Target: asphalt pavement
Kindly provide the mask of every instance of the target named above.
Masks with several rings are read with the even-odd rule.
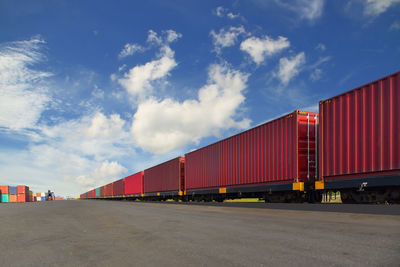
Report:
[[[400,216],[369,212],[360,213],[295,209],[291,206],[283,206],[267,204],[269,208],[262,207],[225,205],[198,205],[88,200],[56,201],[32,203],[0,204],[0,266],[7,266],[259,266],[399,266],[400,258]],[[372,209],[388,209],[387,207],[374,205]],[[303,207],[318,207],[302,203]],[[396,214],[396,207],[392,209],[392,214]]]

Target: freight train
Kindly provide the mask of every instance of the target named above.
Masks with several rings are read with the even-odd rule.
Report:
[[[319,102],[319,113],[308,112],[299,110],[222,140],[145,170],[80,195],[80,199],[130,199],[164,201],[169,199],[185,201],[221,201],[228,199],[251,197],[263,199],[267,202],[321,202],[322,194],[329,191],[339,191],[343,203],[400,203],[400,71],[393,74],[339,95]]]

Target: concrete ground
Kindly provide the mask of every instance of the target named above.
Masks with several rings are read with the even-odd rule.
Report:
[[[400,266],[400,216],[392,215],[334,212],[288,209],[281,205],[276,208],[257,208],[229,206],[193,205],[85,200],[77,201],[56,201],[33,203],[0,204],[0,266],[7,266],[258,266]],[[375,210],[385,209],[385,206],[375,206]],[[308,204],[299,204],[299,208]]]

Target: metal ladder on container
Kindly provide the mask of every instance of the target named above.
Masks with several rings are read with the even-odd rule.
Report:
[[[308,112],[307,117],[307,178],[309,181],[310,177],[310,169],[314,169],[315,171],[315,180],[317,177],[318,166],[317,161],[318,157],[317,152],[318,154],[317,145],[318,131],[317,124],[318,116],[314,114],[314,118],[315,138],[315,142],[314,140],[315,146],[315,160],[311,160],[310,157],[310,116]]]

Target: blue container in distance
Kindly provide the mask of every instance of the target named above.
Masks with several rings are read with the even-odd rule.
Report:
[[[9,194],[12,195],[17,195],[17,187],[15,186],[9,186]]]
[[[6,203],[10,202],[9,201],[9,195],[7,194],[1,194],[1,202]]]
[[[41,201],[46,201],[46,197],[41,197]]]

